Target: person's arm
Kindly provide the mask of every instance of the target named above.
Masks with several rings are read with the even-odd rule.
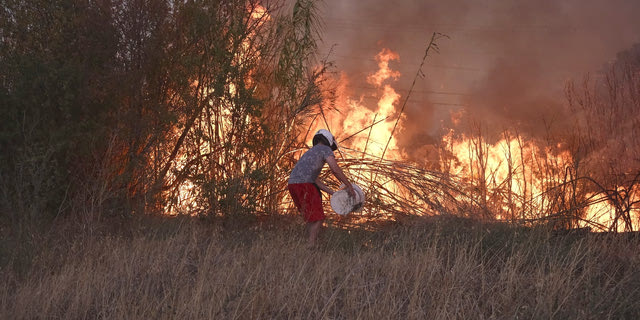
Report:
[[[340,181],[346,185],[346,188],[349,195],[354,198],[356,197],[355,191],[353,187],[340,167],[339,167],[335,158],[335,156],[330,156],[326,158],[326,161],[336,178]]]
[[[315,183],[320,189],[324,191],[330,195],[333,195],[334,191],[323,183],[319,178],[317,179],[316,179]]]

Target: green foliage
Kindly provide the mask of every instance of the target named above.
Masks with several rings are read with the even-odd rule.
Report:
[[[296,97],[300,88],[295,82],[304,80],[306,69],[305,61],[313,57],[312,55],[317,47],[316,42],[319,38],[319,21],[317,15],[316,1],[310,0],[298,0],[294,3],[292,16],[288,19],[283,21],[278,30],[284,40],[281,52],[279,53],[278,67],[275,79],[290,89],[287,93],[292,97]]]
[[[91,154],[103,133],[105,112],[114,102],[99,88],[105,85],[106,70],[113,61],[113,37],[103,23],[105,18],[99,9],[71,1],[7,1],[3,3],[0,27],[3,43],[0,53],[0,63],[3,67],[0,95],[1,115],[0,135],[2,190],[2,214],[14,221],[19,218],[29,221],[50,217],[59,211],[72,180],[72,171],[78,168],[77,163]]]

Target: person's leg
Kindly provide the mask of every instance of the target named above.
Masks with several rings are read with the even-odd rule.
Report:
[[[289,185],[289,190],[295,204],[307,223],[308,236],[309,246],[316,246],[318,236],[321,230],[323,222],[325,218],[322,202],[321,193],[314,184],[307,183],[305,184],[295,184]]]
[[[309,237],[309,246],[314,247],[315,247],[317,243],[317,239],[323,223],[322,219],[318,221],[310,222],[308,223]]]

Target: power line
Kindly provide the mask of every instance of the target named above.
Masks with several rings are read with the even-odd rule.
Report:
[[[446,53],[448,55],[468,55],[491,56],[497,56],[505,53],[502,51],[494,51],[496,52],[489,51],[485,51],[463,50],[452,50],[454,51],[447,50]],[[360,46],[356,47],[352,46],[349,46],[349,51],[354,52],[365,52],[369,51],[378,52],[383,48],[381,47],[376,47],[368,46],[370,47]],[[340,45],[336,45],[331,47],[341,48]],[[358,59],[362,60],[361,58]],[[366,58],[369,59],[371,58]]]
[[[413,90],[413,92],[430,94],[445,95],[466,96],[471,96],[473,95],[468,93],[454,92],[441,91],[427,90]],[[379,88],[371,86],[344,85],[347,87],[361,89],[374,90],[378,92]],[[397,92],[404,92],[409,91],[406,89],[399,89],[393,88]]]
[[[448,69],[462,70],[469,71],[482,71],[482,69],[478,68],[462,66],[440,65],[426,65],[425,67]],[[377,62],[376,58],[365,58],[353,56],[343,55],[332,55],[335,57],[339,57],[344,59],[357,60],[361,61],[364,60]],[[391,62],[394,64],[404,65],[417,66],[419,63],[404,62],[396,61]]]
[[[371,27],[378,28],[384,28],[391,31],[396,31],[425,30],[429,28],[451,28],[450,31],[465,31],[469,32],[486,31],[497,31],[501,32],[508,31],[537,31],[544,30],[551,31],[560,29],[575,30],[575,26],[530,25],[505,25],[501,26],[483,25],[468,25],[445,23],[407,24],[409,23],[388,23],[377,21],[340,18],[324,16],[321,20],[333,22],[334,25],[339,25],[349,27],[357,27],[361,29],[366,25],[367,29]]]
[[[451,106],[455,106],[466,107],[469,105],[459,103],[430,101],[421,99],[411,99],[407,101],[408,103],[417,104],[427,104],[434,105]],[[362,99],[367,100],[372,100],[379,101],[380,99],[375,97],[365,96],[363,96]]]

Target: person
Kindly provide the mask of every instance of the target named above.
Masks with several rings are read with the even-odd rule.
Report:
[[[331,195],[335,192],[319,179],[319,175],[326,162],[335,177],[345,185],[349,196],[355,197],[355,192],[352,185],[349,181],[344,173],[337,163],[333,152],[337,149],[337,144],[332,134],[327,129],[320,129],[314,136],[312,142],[313,146],[303,154],[294,167],[290,175],[288,182],[288,189],[295,205],[303,217],[307,224],[309,245],[313,248],[316,244],[318,235],[322,226],[325,216],[322,204],[322,195],[320,189]]]

